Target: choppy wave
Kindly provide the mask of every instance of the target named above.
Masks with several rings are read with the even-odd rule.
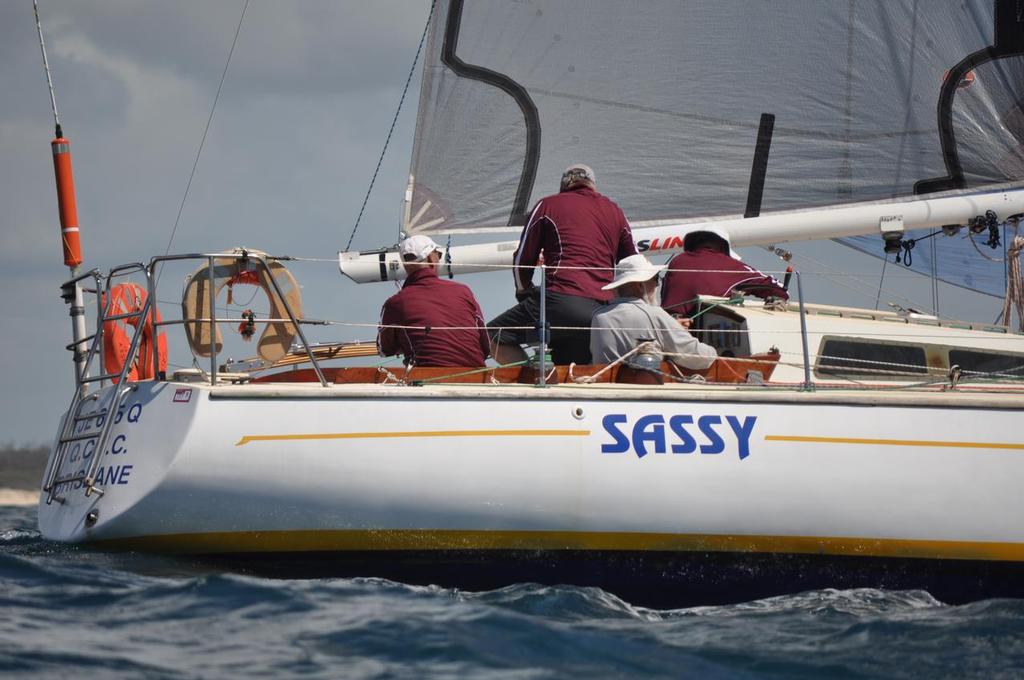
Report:
[[[0,508],[0,668],[10,675],[38,677],[73,673],[117,677],[393,677],[553,678],[574,676],[703,678],[794,677],[1019,677],[1024,666],[1024,600],[993,600],[948,607],[923,591],[823,590],[726,606],[661,611],[637,607],[599,589],[522,584],[483,593],[407,585],[376,579],[274,580],[211,572],[191,563],[141,555],[104,553],[44,542],[34,528],[34,508]]]

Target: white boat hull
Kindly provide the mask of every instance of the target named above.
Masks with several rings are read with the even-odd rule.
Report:
[[[604,555],[719,559],[791,556],[978,563],[1016,569],[1024,564],[1024,494],[1024,443],[1019,433],[1020,394],[804,392],[682,386],[443,386],[425,387],[272,385],[224,386],[142,383],[128,398],[109,440],[98,478],[104,494],[87,497],[73,482],[57,488],[63,502],[40,500],[40,530],[49,539],[175,553],[275,557],[307,553],[347,555],[356,574],[372,555],[429,555],[439,564],[468,550],[579,558]],[[69,476],[82,462],[72,452],[60,476]]]

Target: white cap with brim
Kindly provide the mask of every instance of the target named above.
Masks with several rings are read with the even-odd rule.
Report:
[[[412,236],[400,242],[398,249],[400,255],[405,262],[423,262],[432,252],[443,252],[442,248],[428,236],[420,234]]]
[[[627,283],[648,281],[665,269],[667,265],[655,265],[648,261],[645,256],[638,254],[621,259],[615,267],[614,277],[612,282],[602,287],[602,290],[609,290],[617,288]]]
[[[596,176],[592,168],[587,165],[580,163],[576,163],[567,167],[563,173],[560,182],[560,189],[564,191],[570,187],[584,181],[588,181],[596,185]]]
[[[691,235],[695,238],[697,234],[710,234],[719,238],[724,246],[723,252],[738,260],[742,259],[736,251],[732,249],[730,237],[726,231],[714,226],[707,226],[688,232],[684,237],[684,250],[691,251],[693,248],[691,244]]]

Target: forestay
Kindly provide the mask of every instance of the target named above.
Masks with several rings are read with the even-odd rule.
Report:
[[[784,210],[913,197],[915,193],[983,188],[1018,181],[1024,172],[1018,139],[1024,127],[1018,103],[1024,78],[1023,57],[1010,56],[1023,35],[1013,1],[971,0],[953,3],[889,0],[884,2],[800,0],[782,2],[533,0],[516,2],[439,0],[428,43],[412,166],[413,188],[404,226],[408,234],[515,229],[536,199],[557,189],[559,174],[569,162],[584,161],[596,169],[601,190],[617,200],[633,223],[743,214],[760,114],[771,113],[776,117],[761,211]],[[949,116],[936,116],[946,80]],[[996,44],[996,24],[1001,25],[998,48],[967,58]],[[945,151],[939,127],[947,128]]]

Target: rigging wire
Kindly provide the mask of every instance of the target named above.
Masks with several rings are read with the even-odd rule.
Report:
[[[231,60],[249,2],[249,0],[245,0],[234,36],[213,102],[211,109],[192,168],[165,251],[165,255],[169,254],[187,198],[205,143]],[[159,281],[159,273],[156,280]]]
[[[360,209],[344,250],[349,251],[369,199],[398,120],[409,86],[414,75],[436,5],[436,0],[432,0],[431,6],[428,15],[415,56],[402,92],[399,103],[394,116],[388,133]]]
[[[882,258],[883,264],[881,272],[879,279],[879,285],[874,309],[878,310],[880,302],[880,299],[883,289],[885,273],[887,262],[887,256]]]
[[[820,277],[852,292],[870,298],[871,286],[859,277],[874,278],[876,274],[870,273],[861,274],[857,273],[836,273],[821,261],[804,253],[795,253],[793,257],[808,261],[819,267],[819,271],[799,269],[804,275],[815,275]],[[892,298],[903,301],[916,308],[924,309],[928,306],[890,289],[884,289],[885,293]],[[876,302],[876,309],[879,302],[882,291],[879,291]],[[882,277],[885,273],[885,264],[883,264]],[[843,282],[848,278],[851,283]],[[856,288],[852,283],[858,284]],[[883,263],[887,262],[884,257]]]

